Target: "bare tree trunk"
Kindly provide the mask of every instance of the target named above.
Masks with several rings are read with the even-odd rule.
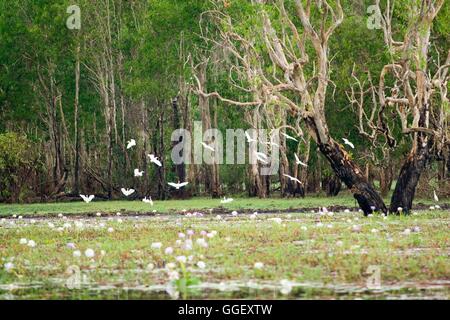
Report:
[[[80,46],[78,45],[76,52],[75,78],[75,90],[74,113],[74,126],[75,152],[74,175],[74,193],[77,194],[80,192],[80,137],[78,123],[79,125],[79,97],[80,65]]]

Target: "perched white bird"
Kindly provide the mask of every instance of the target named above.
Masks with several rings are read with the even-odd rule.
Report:
[[[296,178],[286,174],[284,174],[282,175],[288,178],[292,181],[299,183],[299,184],[303,184],[300,180]]]
[[[179,183],[175,183],[169,182],[168,184],[178,190],[183,187],[189,184],[188,183],[188,182]]]
[[[145,171],[139,171],[139,169],[134,169],[134,176],[137,177],[142,177],[144,172]]]
[[[136,146],[136,141],[133,139],[131,139],[131,140],[127,142],[127,149],[131,149],[132,147]]]
[[[345,144],[349,145],[353,150],[354,148],[354,144],[347,139],[346,138],[342,138],[342,140],[343,140]]]
[[[153,201],[151,197],[150,197],[148,200],[146,196],[142,201],[145,203],[150,204],[152,207],[153,205]]]
[[[224,197],[222,201],[221,199],[221,203],[223,204],[230,203],[235,200],[231,198],[228,198]]]
[[[129,189],[121,188],[121,192],[127,197],[133,194],[136,191],[133,189]]]
[[[204,146],[203,147],[213,152],[215,151],[215,149],[209,145],[203,142],[200,143]]]
[[[83,202],[89,203],[96,197],[93,195],[85,196],[87,195],[81,195],[80,193],[80,197],[85,201]]]
[[[247,140],[248,143],[257,142],[257,140],[250,137],[249,133],[246,131],[245,133]]]
[[[298,156],[296,155],[298,154],[294,154],[297,166],[298,165],[302,165],[300,166],[308,167],[308,165],[300,160]]]
[[[434,189],[434,200],[437,202],[439,202],[439,199]]]
[[[150,159],[150,161],[160,167],[162,166],[162,164],[155,155],[151,154],[148,155],[148,156]]]
[[[281,133],[285,138],[286,136],[286,139],[292,140],[297,142],[299,141],[295,138],[285,133],[281,132]]]

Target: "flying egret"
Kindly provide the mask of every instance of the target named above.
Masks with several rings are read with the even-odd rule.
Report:
[[[286,136],[286,139],[292,140],[297,142],[299,141],[295,138],[285,133],[281,132],[281,133],[285,138]]]
[[[297,166],[298,165],[302,165],[300,166],[308,167],[308,165],[300,160],[298,156],[296,155],[298,154],[294,154]]]
[[[353,149],[355,148],[353,143],[348,140],[349,139],[343,138],[341,139],[345,142],[344,143],[348,145]]]
[[[292,181],[299,183],[299,184],[303,184],[300,180],[296,178],[286,174],[284,174],[282,175],[288,178]]]
[[[135,139],[131,139],[131,140],[127,142],[127,149],[131,149],[132,147],[136,146],[136,142]]]
[[[245,135],[247,139],[247,142],[250,143],[257,142],[257,140],[250,137],[249,133],[248,133],[246,130]]]
[[[209,145],[203,142],[200,143],[204,146],[203,147],[213,152],[215,151],[215,149]]]
[[[160,167],[162,166],[161,162],[157,159],[159,158],[155,156],[156,155],[150,154],[148,156],[150,159],[150,161]]]
[[[134,176],[137,177],[142,177],[144,172],[145,171],[141,171],[138,169],[134,169]]]
[[[222,201],[221,199],[221,203],[223,204],[230,203],[235,200],[231,198],[228,198],[224,197]]]
[[[154,203],[153,202],[152,198],[150,196],[149,200],[146,196],[142,201],[145,203],[150,204],[152,207]]]
[[[175,183],[169,182],[168,184],[178,190],[183,187],[189,184],[188,183],[188,182],[179,183]]]
[[[121,188],[121,192],[127,197],[133,194],[136,191],[133,189],[129,189]]]
[[[83,202],[89,203],[96,197],[93,195],[85,196],[87,195],[80,195],[80,197],[85,201]]]

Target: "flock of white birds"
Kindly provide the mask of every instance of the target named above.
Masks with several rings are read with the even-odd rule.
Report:
[[[261,152],[255,151],[255,156],[258,161],[264,164],[269,164],[269,158],[265,153]],[[177,190],[179,190],[189,184],[189,182],[168,182],[168,185]],[[151,163],[152,163],[159,167],[162,167],[162,162],[153,154],[148,154]],[[121,188],[121,192],[125,197],[129,197],[137,191],[132,189]],[[262,142],[255,138],[251,137],[249,133],[246,130],[245,134],[248,144]],[[95,195],[80,195],[80,196],[84,202],[89,203],[95,198]],[[296,164],[304,167],[308,167],[308,164],[300,160],[300,159],[296,153],[294,155]],[[137,144],[135,139],[130,139],[127,143],[127,150],[129,150],[136,146]],[[300,184],[304,184],[297,178],[286,174],[282,174],[291,181]],[[134,177],[143,177],[145,172],[137,168],[134,171]],[[206,149],[212,152],[215,152],[214,146],[201,142],[202,146]],[[355,148],[354,144],[346,138],[342,138],[344,144],[353,149]],[[298,142],[297,139],[285,133],[281,132],[281,133],[286,139]],[[152,198],[145,197],[142,201],[153,206],[154,204]],[[221,203],[225,204],[233,201],[233,199],[224,197]],[[265,144],[269,145],[280,146],[271,140],[271,141]],[[438,196],[434,190],[434,199],[437,203],[439,201]],[[434,209],[436,206],[434,207],[429,209]]]

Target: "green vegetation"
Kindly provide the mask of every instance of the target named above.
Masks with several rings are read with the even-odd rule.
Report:
[[[11,261],[15,267],[9,272],[0,267],[0,298],[65,299],[170,298],[166,290],[175,296],[178,289],[183,298],[381,298],[406,296],[450,298],[448,287],[449,263],[448,213],[441,211],[424,211],[410,217],[383,216],[364,218],[358,213],[336,213],[332,216],[297,213],[278,215],[259,215],[253,220],[250,215],[223,215],[220,221],[215,216],[195,217],[163,216],[134,219],[125,217],[80,219],[46,219],[30,224],[28,220],[15,220],[14,226],[5,221],[0,228],[0,256],[3,264]],[[368,266],[380,266],[382,289],[373,291],[366,288]],[[192,251],[184,249],[185,239],[190,237],[187,230],[194,230]],[[35,248],[19,242],[21,238],[36,241]],[[87,258],[83,254],[87,248],[94,249],[95,257]],[[207,249],[196,242],[203,237],[208,244]],[[151,243],[162,242],[161,249],[152,249]],[[217,235],[210,237],[200,235],[202,230]],[[282,285],[281,280],[290,280],[293,287]],[[189,260],[180,263],[175,259],[183,255]],[[81,250],[82,257],[73,257],[74,250]],[[166,254],[164,248],[173,247],[174,253]],[[169,279],[174,272],[178,273],[178,280]],[[67,243],[75,243],[76,249],[67,248]],[[203,269],[196,265],[200,260],[206,264]],[[263,264],[261,269],[254,268],[257,262]],[[290,288],[285,296],[279,291]],[[186,238],[179,238],[179,232],[185,233]],[[354,231],[355,225],[360,226],[359,231]],[[73,270],[79,271],[75,279]]]

